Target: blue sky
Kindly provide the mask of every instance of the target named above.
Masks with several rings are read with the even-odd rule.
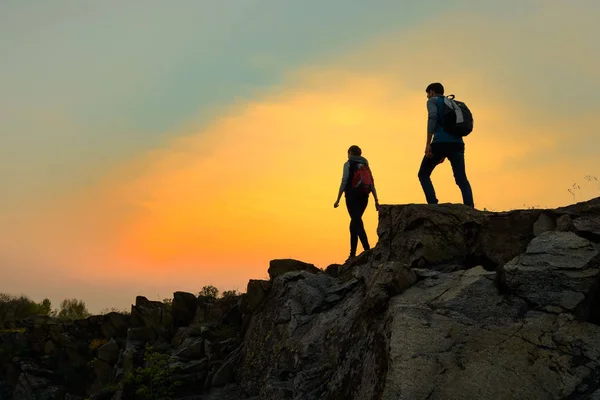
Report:
[[[31,192],[46,188],[48,178],[56,185],[81,184],[101,173],[104,166],[144,149],[158,147],[168,134],[185,120],[207,117],[230,104],[281,83],[286,71],[332,57],[388,31],[411,25],[428,18],[428,8],[451,7],[448,1],[419,2],[381,1],[247,1],[235,0],[218,4],[213,1],[180,1],[169,3],[161,1],[99,2],[58,1],[42,2],[3,1],[0,7],[0,51],[3,61],[0,66],[0,121],[3,171],[0,175],[0,184],[15,186],[15,173],[21,176],[14,194]],[[95,168],[72,168],[83,162],[95,164]]]

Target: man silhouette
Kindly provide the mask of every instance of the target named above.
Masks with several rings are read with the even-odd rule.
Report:
[[[450,161],[456,183],[461,191],[464,204],[474,208],[474,201],[471,187],[466,175],[464,152],[465,150],[465,145],[462,137],[453,135],[445,131],[440,122],[440,118],[444,110],[444,86],[440,83],[432,83],[427,86],[426,91],[428,100],[426,104],[428,112],[427,133],[427,138],[424,156],[418,173],[418,177],[422,187],[428,204],[437,204],[438,202],[431,179],[431,175],[436,166],[442,163],[446,157]]]

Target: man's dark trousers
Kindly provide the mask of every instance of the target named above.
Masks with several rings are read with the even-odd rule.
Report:
[[[418,176],[428,204],[437,204],[438,202],[431,179],[431,174],[437,165],[445,158],[450,161],[456,183],[461,190],[464,204],[469,206],[474,207],[474,201],[471,187],[466,175],[464,152],[465,147],[463,143],[434,143],[431,144],[432,153],[431,157],[424,156],[419,170]]]

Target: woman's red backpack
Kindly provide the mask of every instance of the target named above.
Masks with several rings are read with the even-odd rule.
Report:
[[[368,194],[372,191],[373,185],[373,180],[371,172],[368,166],[364,164],[360,163],[357,165],[352,178],[352,184],[351,186],[352,190],[358,192],[356,193]]]

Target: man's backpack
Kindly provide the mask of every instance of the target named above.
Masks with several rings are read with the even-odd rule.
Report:
[[[352,190],[358,193],[367,194],[367,195],[372,191],[373,185],[373,181],[371,173],[369,168],[364,164],[358,163],[352,177],[352,181],[351,186]]]
[[[472,132],[474,123],[472,113],[464,102],[454,100],[456,96],[452,95],[444,97],[440,96],[443,100],[443,110],[440,114],[441,120],[441,124],[445,131],[455,136],[463,137],[468,135]]]

